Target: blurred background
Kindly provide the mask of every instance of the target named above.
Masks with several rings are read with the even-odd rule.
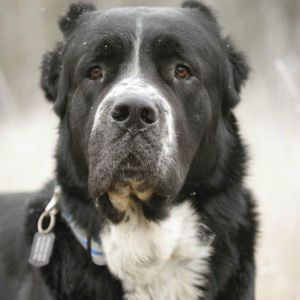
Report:
[[[207,4],[214,8],[222,26],[224,35],[230,34],[238,47],[247,54],[252,70],[251,77],[243,91],[242,101],[236,112],[240,120],[242,132],[249,149],[251,159],[247,184],[255,193],[258,203],[261,226],[257,249],[258,257],[257,299],[264,300],[300,299],[300,241],[299,237],[300,219],[300,35],[300,0],[206,0]],[[32,191],[41,187],[53,174],[54,166],[53,155],[56,138],[58,121],[51,109],[51,105],[45,101],[39,86],[39,68],[42,54],[63,37],[57,27],[57,20],[71,1],[61,0],[1,0],[0,5],[0,192],[17,191]],[[121,6],[143,5],[160,6],[177,6],[182,1],[163,1],[103,0],[94,2],[99,8]]]

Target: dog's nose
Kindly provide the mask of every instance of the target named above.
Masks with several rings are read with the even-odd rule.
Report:
[[[122,97],[122,100],[116,101],[113,106],[111,111],[111,115],[112,121],[117,123],[118,125],[126,128],[127,129],[136,129],[140,130],[148,128],[156,123],[158,117],[158,113],[153,103],[146,99],[146,100],[131,96],[132,97]]]

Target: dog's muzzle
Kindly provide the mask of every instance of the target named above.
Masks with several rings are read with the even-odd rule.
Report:
[[[171,108],[166,99],[154,86],[140,80],[132,79],[122,81],[114,86],[100,103],[96,113],[89,144],[89,165],[90,169],[89,184],[92,195],[96,196],[100,193],[109,191],[125,184],[126,188],[130,187],[130,191],[137,195],[145,192],[137,191],[132,187],[137,183],[147,186],[148,190],[169,177],[168,173],[175,163],[172,156],[176,147],[176,141],[174,125]]]

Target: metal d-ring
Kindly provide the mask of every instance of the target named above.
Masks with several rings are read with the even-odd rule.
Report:
[[[55,213],[54,213],[50,211],[44,211],[40,216],[38,222],[38,232],[46,234],[50,232],[51,232],[55,225],[55,221],[56,217],[55,218]],[[50,219],[50,221],[48,227],[44,229],[43,226],[43,222],[48,216]]]
[[[39,218],[37,228],[38,226],[38,232],[41,233],[45,234],[50,233],[53,229],[55,225],[56,217],[57,212],[58,214],[58,210],[57,206],[60,199],[61,191],[60,187],[56,186],[53,193],[52,197],[46,207],[44,211],[40,216]],[[43,222],[46,218],[50,218],[50,221],[48,227],[44,229],[43,226]]]

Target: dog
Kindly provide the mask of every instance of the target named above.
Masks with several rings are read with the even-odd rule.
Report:
[[[65,39],[45,55],[42,64],[41,86],[60,120],[56,155],[56,172],[53,180],[37,193],[25,194],[1,195],[0,285],[2,299],[26,299],[185,300],[253,300],[255,296],[255,246],[257,227],[255,202],[250,191],[244,187],[247,156],[233,111],[240,100],[240,91],[247,78],[249,69],[243,54],[236,50],[230,39],[222,36],[212,9],[197,1],[185,1],[180,8],[156,8],[144,7],[97,10],[92,4],[72,4],[58,23]]]

